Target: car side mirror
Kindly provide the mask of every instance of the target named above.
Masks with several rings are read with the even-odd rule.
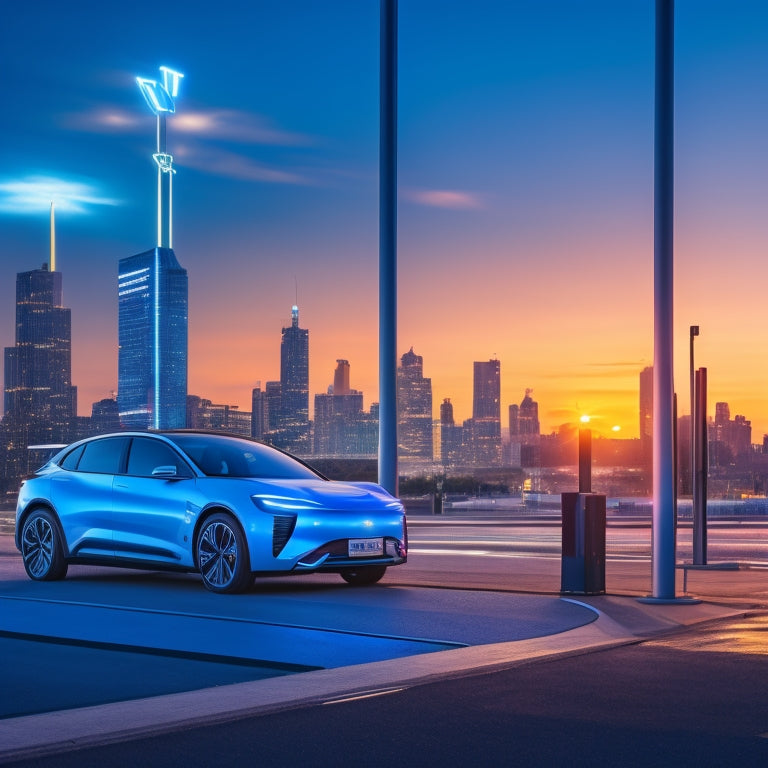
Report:
[[[175,466],[171,465],[165,465],[156,467],[152,471],[152,477],[177,477],[177,470]]]

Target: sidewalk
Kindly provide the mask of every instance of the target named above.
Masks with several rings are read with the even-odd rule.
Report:
[[[354,651],[348,663],[336,656],[335,667],[253,681],[0,720],[0,762],[155,734],[325,701],[350,694],[363,694],[445,678],[510,667],[543,658],[577,654],[628,643],[708,621],[768,608],[768,570],[743,567],[737,570],[688,572],[688,592],[702,599],[699,604],[644,604],[635,599],[651,592],[649,562],[609,562],[606,569],[607,595],[560,598],[560,560],[534,557],[505,560],[503,580],[486,569],[441,573],[438,584],[434,572],[421,569],[417,559],[389,572],[380,586],[356,590],[338,587],[335,580],[279,579],[256,590],[253,599],[231,600],[208,596],[191,577],[153,577],[151,593],[159,602],[171,595],[182,606],[183,621],[198,625],[183,632],[184,637],[204,640],[206,654],[218,652],[210,622],[237,621],[243,630],[254,624],[267,625],[273,647],[299,648],[309,633],[322,634],[331,657],[346,642]],[[55,585],[27,583],[22,574],[0,583],[4,606],[16,604],[16,632],[28,622],[33,633],[72,636],[62,628],[61,582]],[[97,597],[120,592],[131,573],[120,580],[81,578],[73,568],[73,584],[88,597],[76,610],[95,611]],[[120,608],[152,616],[147,644],[172,651],[175,620],[162,630],[171,612],[140,607]],[[368,641],[404,649],[365,663],[355,661]],[[0,535],[0,560],[16,568],[12,541]],[[259,621],[233,615],[233,609],[258,605]],[[83,622],[98,636],[100,626],[119,632],[119,626],[90,620]],[[424,643],[442,642],[451,649],[424,653]],[[43,595],[49,601],[43,611],[33,608]],[[223,616],[204,615],[213,606],[220,606]],[[205,607],[196,613],[185,604],[190,600]],[[293,660],[303,664],[313,658],[311,652]],[[280,614],[268,614],[272,603]],[[142,640],[132,637],[132,648]],[[677,575],[682,590],[683,572]],[[220,655],[232,655],[231,647]]]

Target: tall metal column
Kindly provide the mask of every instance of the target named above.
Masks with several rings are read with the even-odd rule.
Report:
[[[673,358],[673,267],[674,139],[674,0],[656,0],[655,103],[654,264],[654,358],[653,401],[653,517],[652,540],[652,597],[656,599],[675,599],[675,521],[674,517],[675,495],[674,479]]]
[[[379,425],[379,483],[394,496],[398,493],[397,435],[396,342],[397,316],[397,41],[398,9],[397,0],[380,0],[380,196],[379,205],[380,227],[379,280],[379,396],[380,400]]]

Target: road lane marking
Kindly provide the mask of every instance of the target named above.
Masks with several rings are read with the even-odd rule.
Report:
[[[393,688],[374,690],[327,700],[322,702],[322,706],[345,703],[393,694],[406,690],[406,687],[399,687],[397,688]]]

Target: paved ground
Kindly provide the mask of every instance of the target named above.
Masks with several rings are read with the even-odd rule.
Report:
[[[174,730],[196,724],[218,722],[356,693],[386,690],[399,685],[506,668],[540,658],[567,655],[633,642],[685,626],[768,605],[766,589],[768,571],[749,569],[689,573],[687,589],[706,598],[698,604],[642,604],[633,597],[649,592],[649,563],[621,563],[620,573],[606,572],[610,595],[563,599],[552,592],[558,583],[559,563],[530,558],[510,560],[510,582],[536,595],[501,591],[483,582],[482,572],[469,581],[476,589],[439,589],[429,585],[430,577],[409,564],[391,572],[380,586],[354,591],[328,579],[277,579],[242,597],[224,598],[206,593],[194,577],[157,575],[72,569],[71,579],[55,584],[32,584],[24,578],[8,537],[0,537],[4,579],[0,584],[0,628],[6,632],[5,643],[20,643],[37,658],[51,659],[51,648],[99,651],[120,656],[98,661],[95,653],[81,656],[92,678],[104,680],[103,669],[109,669],[111,697],[103,705],[50,710],[50,703],[31,710],[39,713],[0,719],[0,761]],[[134,655],[163,659],[156,669],[194,662],[240,668],[254,661],[281,674],[265,680],[260,667],[242,682],[227,678],[197,677],[188,668],[177,676],[206,686],[198,690],[172,688],[164,695],[155,687],[142,694],[136,675],[158,682],[151,665],[134,664]],[[18,647],[6,657],[6,673],[11,677],[8,659],[15,659],[20,689],[33,688],[54,693],[72,687],[59,670],[46,679],[44,668],[23,665],[24,651]],[[2,696],[13,712],[16,694],[4,685]],[[114,670],[125,667],[124,685]],[[47,641],[45,653],[40,652],[40,638]],[[299,674],[284,674],[314,667]]]

